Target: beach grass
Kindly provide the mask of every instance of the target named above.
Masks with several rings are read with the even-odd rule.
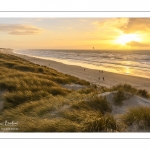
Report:
[[[137,92],[137,94],[141,96],[146,98],[150,98],[150,96],[148,92],[149,91],[147,91],[144,89],[139,89]]]
[[[111,107],[108,102],[107,102],[105,98],[96,96],[95,95],[90,97],[89,96],[89,100],[88,98],[85,102],[85,100],[81,100],[74,103],[73,104],[71,107],[80,110],[78,109],[92,110],[99,111],[103,114],[107,112],[111,112]]]
[[[122,127],[122,123],[123,124],[128,126],[135,122],[139,124],[140,120],[144,121],[145,127],[150,125],[149,120],[150,120],[149,115],[149,108],[140,108],[136,110],[132,110],[121,118],[121,124],[117,122],[117,121],[113,115],[111,115],[112,108],[110,104],[105,97],[99,97],[98,94],[109,91],[118,91],[115,100],[116,104],[121,104],[123,99],[123,92],[129,92],[133,94],[137,94],[143,97],[149,97],[149,93],[145,90],[139,90],[127,84],[121,84],[108,88],[103,86],[99,87],[96,85],[90,85],[90,83],[84,80],[65,74],[59,72],[53,69],[47,67],[32,63],[22,58],[15,56],[7,54],[0,53],[0,97],[0,101],[4,101],[3,107],[0,111],[0,122],[10,121],[18,121],[17,130],[1,130],[4,132],[118,132],[122,131]],[[64,84],[81,84],[84,88],[77,90],[71,90],[63,86]],[[4,125],[0,125],[1,129],[7,127]],[[141,114],[145,114],[143,119]],[[138,117],[138,113],[140,114]]]
[[[118,89],[116,94],[115,95],[113,99],[114,100],[114,104],[117,105],[122,105],[124,99],[125,100],[126,99],[124,94],[124,90],[120,89]]]
[[[110,91],[114,91],[123,90],[125,92],[129,92],[135,94],[137,91],[137,89],[128,84],[118,84],[116,85],[111,87],[110,90]]]
[[[86,81],[78,79],[78,78],[63,74],[56,71],[56,70],[45,67],[40,66],[29,62],[21,58],[11,55],[9,55],[1,54],[1,58],[0,65],[1,69],[0,72],[1,76],[0,83],[0,90],[2,90],[6,91],[5,96],[4,94],[4,99],[7,104],[5,106],[7,109],[7,106],[12,107],[14,107],[24,102],[34,100],[38,100],[43,97],[46,97],[51,94],[52,95],[56,96],[57,95],[66,95],[66,94],[71,92],[71,90],[64,88],[61,85],[63,80],[63,84],[74,83],[74,82],[78,84],[84,85],[88,85],[90,84]]]
[[[150,132],[150,108],[148,107],[134,107],[136,108],[132,108],[126,113],[122,116],[122,121],[128,126],[135,126],[136,124],[136,128],[143,130],[149,130]]]
[[[102,116],[102,115],[98,117],[93,117],[84,122],[83,125],[82,130],[85,132],[116,132],[120,131],[120,127],[117,122],[112,115],[108,115],[109,114]]]
[[[141,96],[146,98],[150,98],[150,95],[147,90],[143,89],[138,89],[128,84],[118,84],[114,86],[113,86],[109,89],[106,91],[118,91],[118,90],[122,91],[127,92]]]

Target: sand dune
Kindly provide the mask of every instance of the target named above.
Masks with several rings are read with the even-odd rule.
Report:
[[[104,71],[103,73],[98,70],[85,68],[78,66],[72,65],[68,65],[54,61],[41,59],[17,54],[11,52],[13,51],[8,51],[4,53],[15,55],[23,58],[36,64],[47,66],[51,68],[55,69],[60,72],[78,77],[78,78],[86,80],[90,82],[91,83],[96,84],[100,86],[107,86],[109,87],[117,84],[124,83],[129,84],[137,88],[149,90],[147,91],[150,92],[150,79],[146,79],[146,78],[132,76],[119,74]],[[112,108],[112,110],[111,114],[115,117],[118,122],[119,120],[121,115],[125,113],[131,108],[141,106],[145,106],[150,107],[150,100],[134,95],[130,93],[124,93],[126,98],[127,99],[123,100],[122,105],[115,105],[113,100],[114,96],[117,92],[118,91],[113,91],[115,92],[106,92],[98,95],[101,96],[106,96],[107,101],[109,102]],[[84,87],[80,85],[76,84],[64,84],[66,85],[61,85],[69,89],[72,89],[77,90]],[[138,126],[133,124],[133,125],[126,130],[127,131],[142,131],[140,130],[139,130]],[[4,102],[0,100],[0,109],[4,108],[3,107]],[[58,111],[54,111],[51,115],[54,116],[58,115]],[[62,110],[66,109],[70,106],[64,106],[63,105]],[[105,77],[105,80],[103,80],[103,77]],[[100,76],[100,81],[99,79]],[[0,95],[2,94],[1,92]]]
[[[125,93],[123,94],[127,96],[128,97],[124,100],[123,100],[122,104],[119,106],[114,104],[114,99],[113,99],[115,95],[117,92],[116,91],[112,92],[107,92],[100,94],[99,95],[99,96],[106,97],[106,100],[110,103],[112,110],[111,114],[113,115],[116,120],[120,122],[121,118],[121,116],[125,114],[130,108],[143,107],[150,107],[150,100],[145,98],[140,97],[136,95],[134,95],[130,93]],[[134,122],[133,124],[127,127],[124,131],[129,132],[149,132],[149,128],[141,129],[138,124]],[[143,123],[141,119],[140,125],[143,126],[145,125]]]
[[[124,100],[123,101],[122,105],[118,106],[117,104],[117,107],[114,103],[113,99],[116,93],[115,91],[113,92],[106,92],[98,95],[101,96],[106,97],[106,100],[110,103],[112,107],[112,112],[110,112],[114,115],[119,115],[124,113],[128,111],[128,109],[135,107],[143,106],[150,107],[150,100],[145,98],[140,97],[136,95],[132,95],[131,93],[125,93],[126,95],[126,99]]]
[[[68,89],[78,90],[86,87],[79,84],[65,84],[61,86],[64,87]]]

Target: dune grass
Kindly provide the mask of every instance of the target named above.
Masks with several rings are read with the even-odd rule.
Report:
[[[139,89],[137,92],[137,94],[141,96],[146,98],[150,98],[150,94],[148,93],[149,92],[144,89]]]
[[[94,117],[97,118],[104,115],[105,112],[110,112],[110,108],[109,105],[104,99],[100,98],[99,99],[94,97],[91,93],[89,94],[81,94],[77,91],[75,91],[65,96],[52,96],[52,95],[44,99],[43,99],[36,101],[32,101],[23,103],[19,105],[14,108],[13,107],[8,109],[3,110],[0,115],[1,115],[0,119],[1,121],[8,120],[16,120],[20,121],[18,127],[20,132],[26,131],[31,132],[84,132],[86,131],[83,128],[84,123],[86,123],[89,119]]]
[[[119,89],[115,95],[113,99],[114,100],[114,104],[117,105],[122,105],[124,98],[125,100],[124,91],[121,89]]]
[[[96,95],[92,96],[88,99],[85,101],[86,100],[81,100],[74,103],[73,104],[71,107],[80,110],[78,109],[93,110],[99,111],[103,114],[107,112],[111,112],[111,107],[108,102],[107,102],[105,98],[96,96],[94,96]]]
[[[89,82],[82,80],[78,79],[78,78],[67,75],[60,73],[53,69],[44,66],[40,66],[27,61],[27,60],[11,55],[1,54],[0,55],[0,72],[1,76],[0,81],[0,90],[4,90],[7,92],[4,94],[5,108],[12,107],[16,107],[16,106],[28,101],[38,100],[44,97],[51,95],[55,96],[60,95],[65,95],[68,93],[72,92],[72,91],[62,87],[60,84],[66,84],[74,82],[83,85],[88,86]]]
[[[19,121],[17,126],[18,130],[14,131],[5,130],[4,132],[118,132],[122,131],[122,125],[110,114],[112,110],[111,106],[104,97],[98,97],[98,94],[109,91],[118,91],[116,98],[116,103],[121,104],[123,97],[122,91],[129,92],[134,94],[138,94],[144,97],[149,97],[149,93],[145,90],[138,90],[127,84],[122,84],[109,88],[92,85],[88,82],[66,74],[60,73],[53,69],[49,68],[45,66],[41,66],[30,62],[24,59],[12,55],[8,55],[0,53],[0,91],[3,91],[3,93],[0,100],[4,100],[4,108],[0,110],[0,122],[10,121]],[[145,125],[145,128],[150,125],[149,120],[150,120],[149,116],[150,111],[149,108],[141,108],[137,110],[132,110],[127,114],[122,117],[122,123],[128,126],[136,122],[140,124],[142,119]],[[72,83],[77,84],[84,85],[85,88],[76,91],[67,89],[62,86],[64,84],[70,84]],[[0,125],[0,129],[7,127],[4,125]],[[141,114],[146,114],[142,116]]]
[[[34,117],[35,118],[30,117],[32,118],[26,117],[28,118],[24,118],[24,120],[20,123],[20,127],[19,129],[23,132],[79,132],[81,127],[80,126],[80,125],[76,123],[66,119],[59,118],[55,118],[50,120],[51,119],[38,119]],[[23,123],[26,122],[25,124]]]
[[[113,86],[109,89],[107,90],[110,91],[116,91],[121,90],[125,92],[127,92],[141,96],[141,97],[150,98],[150,94],[148,93],[149,92],[144,89],[137,89],[132,86],[128,84],[119,84],[114,86]]]
[[[85,132],[116,132],[120,131],[120,128],[117,122],[112,115],[103,115],[105,116],[93,117],[91,118],[87,120],[87,121],[83,123],[82,130]]]
[[[135,125],[140,129],[146,129],[150,130],[150,108],[148,107],[134,107],[136,108],[131,108],[127,113],[122,116],[122,121],[128,126]]]
[[[129,92],[135,94],[137,91],[137,89],[128,84],[117,84],[119,85],[112,86],[110,89],[110,91],[114,91],[123,90],[125,92]]]
[[[0,90],[6,91],[2,98],[4,101],[4,108],[0,112],[0,121],[3,122],[6,120],[10,121],[12,120],[16,121],[17,119],[19,122],[18,127],[20,132],[26,131],[31,132],[37,132],[37,131],[41,132],[45,131],[54,132],[71,132],[82,131],[79,128],[80,124],[75,121],[73,121],[66,115],[69,110],[65,110],[65,106],[67,108],[71,106],[78,98],[82,100],[87,98],[89,94],[75,92],[71,90],[64,88],[60,85],[65,84],[73,83],[88,86],[90,85],[89,82],[82,80],[72,76],[60,73],[53,69],[47,67],[34,64],[24,59],[11,55],[1,54],[0,55],[0,76],[1,74],[0,83]],[[82,112],[83,118],[85,117]],[[77,116],[80,118],[82,116]],[[88,93],[90,94],[92,91]]]

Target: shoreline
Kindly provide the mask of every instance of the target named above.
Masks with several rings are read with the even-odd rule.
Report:
[[[36,64],[37,64],[49,67],[54,69],[65,74],[66,74],[80,78],[90,82],[90,83],[95,84],[99,86],[103,86],[110,87],[114,85],[121,84],[129,84],[138,89],[144,89],[150,92],[150,79],[141,77],[134,76],[128,75],[119,74],[105,71],[103,73],[98,70],[94,69],[90,69],[79,66],[63,64],[64,63],[54,61],[52,60],[48,60],[32,57],[15,53],[10,50],[8,51],[2,51],[2,53],[14,55],[25,59]],[[103,79],[104,76],[104,81]],[[100,80],[99,78],[100,76]]]

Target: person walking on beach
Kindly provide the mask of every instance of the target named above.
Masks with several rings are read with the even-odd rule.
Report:
[[[84,70],[85,72],[85,69]]]
[[[103,76],[103,80],[104,82],[104,78]]]

